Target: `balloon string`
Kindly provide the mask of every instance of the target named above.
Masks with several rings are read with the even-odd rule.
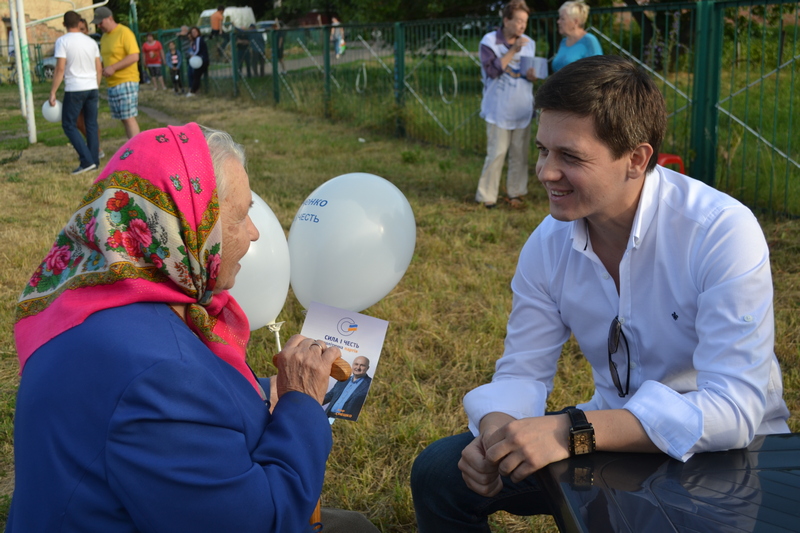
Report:
[[[270,324],[267,324],[267,328],[274,333],[276,341],[277,349],[276,353],[282,350],[280,338],[280,333],[279,333],[281,326],[286,322],[280,322],[276,323],[274,322]]]

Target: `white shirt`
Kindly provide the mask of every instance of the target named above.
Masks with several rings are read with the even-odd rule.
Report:
[[[56,40],[55,47],[55,58],[66,58],[64,77],[65,92],[74,92],[98,89],[96,64],[94,59],[100,57],[98,45],[94,40],[80,32],[69,32]]]
[[[578,407],[589,410],[625,408],[636,416],[655,445],[670,456],[685,461],[694,453],[745,447],[755,435],[789,432],[780,370],[774,351],[773,293],[767,243],[756,219],[745,206],[715,189],[660,166],[646,177],[627,248],[619,267],[619,290],[592,248],[585,220],[563,223],[548,216],[529,238],[521,253],[512,288],[514,296],[503,357],[498,360],[492,382],[470,391],[463,400],[472,432],[477,435],[480,418],[491,412],[504,412],[516,418],[543,416],[563,345],[573,333],[592,368],[595,390],[592,400]],[[609,370],[607,342],[609,326],[618,315],[630,350],[630,394],[620,399]],[[614,357],[624,387],[628,367],[623,341]]]
[[[526,37],[529,41],[513,57],[509,63],[505,72],[496,78],[488,77],[482,65],[481,70],[484,85],[480,116],[490,123],[507,130],[526,128],[530,123],[533,113],[533,85],[526,77],[526,73],[521,70],[521,57],[533,58],[535,54],[535,42],[531,39]],[[506,44],[499,41],[498,36],[502,31],[495,31],[485,35],[479,45],[489,47],[494,52],[496,57],[500,58],[508,52],[509,48]]]

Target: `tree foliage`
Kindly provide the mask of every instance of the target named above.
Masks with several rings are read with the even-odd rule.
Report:
[[[419,20],[435,18],[454,18],[497,15],[505,2],[480,0],[283,0],[281,6],[274,15],[289,21],[313,10],[323,13],[338,15],[344,22],[385,22]],[[528,0],[529,7],[534,11],[552,11],[559,7],[563,0]]]
[[[182,25],[195,25],[201,12],[206,9],[218,6],[218,0],[136,0],[137,13],[140,31],[144,32],[178,28]],[[115,20],[126,24],[129,22],[130,0],[109,0],[108,7],[113,11]]]

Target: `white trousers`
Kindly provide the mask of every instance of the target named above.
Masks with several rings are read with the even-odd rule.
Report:
[[[501,173],[507,153],[508,157],[507,194],[512,198],[527,195],[528,173],[528,159],[531,129],[530,124],[524,128],[512,130],[507,130],[487,122],[487,154],[479,182],[475,200],[480,203],[497,203]]]

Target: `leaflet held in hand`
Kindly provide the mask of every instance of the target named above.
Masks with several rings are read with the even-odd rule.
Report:
[[[351,378],[343,382],[338,382],[331,377],[323,405],[326,413],[332,420],[338,418],[356,421],[370,388],[379,360],[388,325],[387,321],[318,303],[313,301],[309,306],[301,332],[303,336],[324,341],[329,346],[335,346],[341,350],[343,358],[351,365],[353,372]]]

